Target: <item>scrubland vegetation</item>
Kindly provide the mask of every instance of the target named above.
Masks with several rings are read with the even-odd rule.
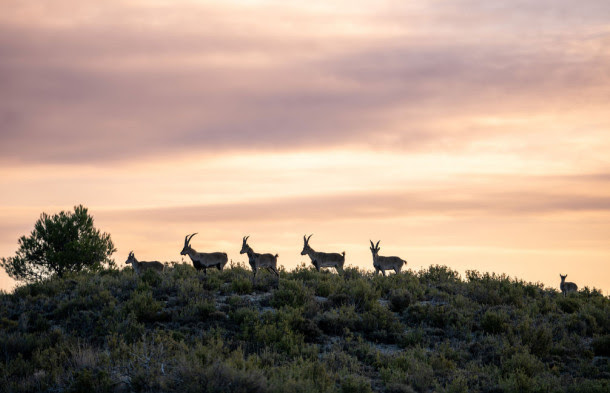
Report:
[[[610,392],[610,298],[587,288],[564,298],[557,290],[500,276],[470,272],[463,278],[446,267],[434,267],[418,272],[408,271],[384,278],[347,267],[343,276],[302,266],[290,272],[282,271],[280,280],[266,272],[253,284],[251,271],[240,265],[202,275],[186,264],[178,264],[162,273],[148,271],[138,278],[131,269],[70,274],[17,288],[13,293],[0,295],[0,391],[15,392],[393,392]]]

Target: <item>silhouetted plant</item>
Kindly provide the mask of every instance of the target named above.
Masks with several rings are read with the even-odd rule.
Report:
[[[70,272],[78,272],[84,270],[97,271],[106,266],[112,267],[116,265],[110,257],[116,250],[108,233],[102,233],[93,226],[93,219],[88,213],[88,209],[80,205],[74,207],[74,213],[63,211],[52,216],[42,213],[29,237],[23,236],[19,239],[19,248],[14,257],[0,258],[0,264],[12,278],[27,282],[37,281],[55,274],[61,277]]]

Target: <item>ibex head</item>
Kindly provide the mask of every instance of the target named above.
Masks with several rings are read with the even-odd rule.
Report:
[[[241,254],[247,253],[250,248],[247,243],[249,236],[244,236],[246,237],[243,237],[242,247],[240,251],[240,255]]]
[[[190,245],[190,239],[198,233],[193,233],[195,234],[187,235],[185,238],[184,246],[180,254],[183,255],[187,255],[190,249],[191,251],[192,249]]]
[[[562,281],[563,282],[564,282],[566,277],[568,276],[566,275],[561,275],[560,273],[560,277]]]
[[[304,245],[301,255],[306,255],[312,250],[308,243],[309,239],[313,236],[313,234],[308,237],[307,238],[305,234],[304,237]]]
[[[134,251],[130,251],[129,255],[128,253],[128,258],[125,263],[126,264],[130,264],[134,261],[135,261]]]
[[[370,240],[371,245],[370,249],[374,257],[376,257],[377,256],[380,249],[379,246],[380,241],[379,241],[375,244]]]

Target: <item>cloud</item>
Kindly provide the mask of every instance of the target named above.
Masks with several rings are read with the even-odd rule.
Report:
[[[147,209],[136,209],[109,211],[103,213],[105,218],[120,221],[156,222],[175,223],[256,222],[276,222],[289,221],[312,222],[356,220],[380,220],[401,218],[434,216],[477,217],[505,217],[517,215],[536,215],[541,216],[569,212],[587,212],[610,213],[610,197],[559,193],[509,192],[487,192],[459,191],[448,192],[440,190],[436,192],[419,192],[399,191],[333,195],[314,197],[293,197],[250,203],[234,203]]]
[[[398,18],[386,9],[370,14],[327,8],[278,6],[270,10],[213,4],[149,9],[120,3],[93,8],[80,6],[70,18],[57,10],[21,9],[29,18],[21,18],[9,8],[0,36],[0,71],[3,87],[0,119],[3,129],[0,153],[3,161],[94,163],[192,151],[294,150],[360,146],[411,151],[449,145],[455,150],[494,133],[528,133],[528,129],[476,129],[468,119],[489,114],[509,116],[546,112],[560,117],[565,106],[583,115],[600,112],[609,77],[604,68],[607,63],[607,28],[594,13],[580,12],[578,17],[567,16],[569,30],[557,22],[566,4],[551,8],[550,14],[492,7],[476,2],[464,3],[474,11],[467,20],[458,8],[447,4],[411,9],[396,6]],[[527,24],[535,20],[541,14],[544,34],[535,36],[536,29]],[[506,12],[516,17],[515,25],[506,24]]]

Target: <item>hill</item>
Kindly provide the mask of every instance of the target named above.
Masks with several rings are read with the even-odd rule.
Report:
[[[239,265],[203,276],[188,265],[178,264],[162,274],[149,272],[138,278],[131,269],[105,271],[98,274],[80,274],[16,288],[14,293],[0,295],[0,390],[10,392],[369,392],[610,392],[610,298],[586,288],[565,298],[555,290],[501,276],[468,272],[464,279],[447,267],[435,266],[419,272],[409,271],[385,277],[347,268],[343,276],[302,266],[290,272],[282,271],[280,280],[264,272],[256,284],[252,284],[250,271]]]

